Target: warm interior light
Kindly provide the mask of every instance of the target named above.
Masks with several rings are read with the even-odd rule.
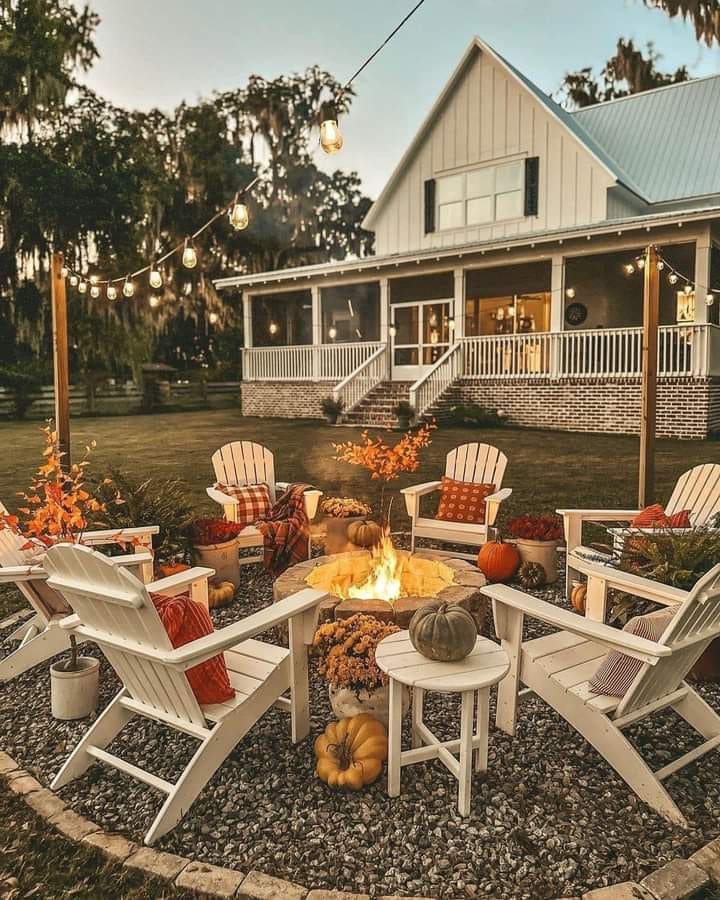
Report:
[[[397,329],[395,325],[391,323],[388,330],[389,334],[391,337],[395,337],[397,333]]]
[[[211,312],[208,317],[210,324],[215,324],[218,322],[219,318],[218,314],[215,312]]]
[[[573,299],[576,295],[576,291],[574,287],[570,287],[566,289],[566,297],[569,299]]]
[[[182,263],[185,268],[192,269],[197,265],[197,254],[191,242],[186,238],[182,259]]]
[[[269,322],[269,332],[271,335],[275,335],[278,331],[278,327],[277,323],[273,322]]]
[[[631,275],[635,272],[635,267],[633,263],[627,263],[624,267],[625,272],[627,275]]]
[[[715,298],[714,293],[710,292],[706,295],[705,299],[706,305],[711,306],[713,305],[714,301]]]
[[[131,298],[134,294],[135,288],[134,283],[130,279],[129,274],[126,278],[122,288],[123,296],[127,298]]]
[[[163,281],[162,276],[159,270],[154,266],[151,269],[149,276],[149,283],[151,287],[155,289],[159,289],[162,285]]]
[[[337,329],[333,326],[331,326],[328,331],[328,336],[330,340],[334,340],[337,336]]]
[[[232,227],[237,231],[246,229],[249,224],[249,212],[246,204],[237,197],[229,213],[229,220]]]
[[[343,138],[338,126],[337,120],[333,119],[327,119],[322,122],[320,128],[320,144],[325,153],[331,155],[340,151],[343,145]]]

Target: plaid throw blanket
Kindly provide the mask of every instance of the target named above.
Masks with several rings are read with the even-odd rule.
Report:
[[[288,567],[308,558],[310,532],[309,523],[304,504],[304,492],[310,485],[299,483],[289,485],[287,490],[276,502],[268,514],[254,523],[264,538],[264,566],[275,575],[281,574]]]

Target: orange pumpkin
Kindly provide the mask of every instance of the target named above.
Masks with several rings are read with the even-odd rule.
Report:
[[[586,609],[587,587],[585,583],[578,582],[574,582],[571,590],[571,594],[570,598],[573,609],[584,616]]]
[[[490,541],[483,545],[478,556],[478,567],[490,583],[503,583],[509,581],[517,572],[521,563],[520,555],[515,545],[503,541],[499,534],[496,541]]]
[[[379,775],[388,752],[387,734],[383,725],[369,714],[365,713],[330,723],[322,734],[316,739],[314,747],[317,762],[316,773],[319,778],[333,788],[344,788],[357,791],[365,785],[372,783]]]
[[[158,566],[158,573],[160,577],[165,578],[182,572],[187,570],[191,567],[186,564],[178,562],[174,562]]]

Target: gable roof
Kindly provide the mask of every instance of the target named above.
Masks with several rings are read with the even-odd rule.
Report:
[[[571,114],[570,118],[619,162],[639,189],[638,193],[652,203],[680,200],[720,193],[720,74],[664,87],[584,108]]]

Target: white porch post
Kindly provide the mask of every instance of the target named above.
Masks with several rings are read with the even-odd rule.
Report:
[[[311,292],[312,314],[312,363],[313,379],[318,380],[320,372],[320,366],[319,347],[322,341],[321,293],[319,285],[311,285]]]
[[[704,300],[710,286],[712,239],[709,225],[696,241],[695,258],[695,324],[706,324],[709,320],[709,309]]]
[[[561,253],[552,254],[551,263],[551,294],[550,317],[551,346],[550,363],[550,377],[557,377],[561,374],[560,335],[563,329],[564,311],[565,269],[565,259]]]
[[[454,330],[454,335],[451,336],[451,340],[457,341],[464,336],[465,330],[465,274],[463,268],[458,268],[454,270],[454,302],[453,306]]]
[[[384,277],[379,280],[380,324],[380,342],[388,348],[385,358],[387,362],[387,369],[384,376],[387,379],[390,375],[389,350],[390,340],[389,330],[390,308],[389,281],[388,277]]]
[[[243,310],[243,336],[244,346],[247,350],[253,347],[252,322],[252,297],[249,293],[244,293],[242,298]]]

